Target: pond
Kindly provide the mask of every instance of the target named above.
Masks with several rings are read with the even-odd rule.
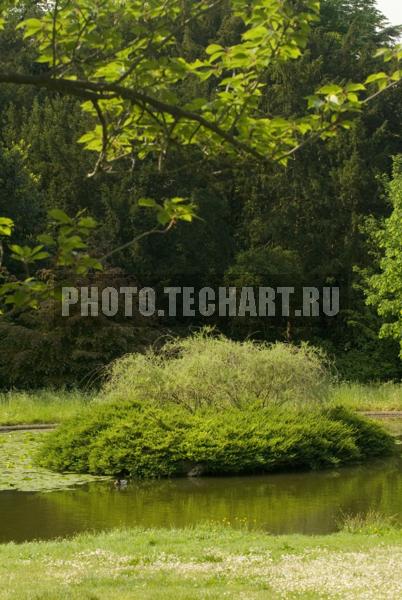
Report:
[[[402,458],[394,458],[365,465],[333,471],[293,473],[248,477],[188,479],[132,483],[126,489],[116,489],[111,483],[97,482],[69,490],[40,493],[5,491],[0,493],[0,542],[50,539],[89,530],[94,531],[118,527],[140,526],[145,527],[182,527],[205,522],[227,523],[262,529],[275,534],[295,533],[312,534],[326,534],[338,530],[337,522],[342,513],[355,514],[373,509],[387,515],[396,515],[401,523],[402,485]]]

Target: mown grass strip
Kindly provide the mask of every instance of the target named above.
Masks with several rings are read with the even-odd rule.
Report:
[[[5,600],[27,600],[43,598],[50,600],[79,600],[93,598],[99,600],[173,600],[239,598],[273,600],[284,598],[314,599],[373,600],[402,597],[402,581],[400,577],[402,562],[402,539],[400,531],[394,530],[374,535],[341,533],[323,537],[293,536],[274,537],[260,532],[240,531],[222,527],[206,526],[182,530],[151,530],[135,529],[96,534],[83,534],[71,540],[0,546],[0,599]]]

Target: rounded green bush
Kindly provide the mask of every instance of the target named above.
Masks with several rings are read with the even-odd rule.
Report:
[[[322,403],[326,400],[329,389],[330,378],[324,357],[320,351],[307,345],[299,347],[288,344],[258,344],[250,341],[239,343],[220,336],[214,337],[205,331],[191,337],[171,341],[159,352],[150,351],[146,354],[130,354],[112,364],[109,380],[103,392],[110,399],[139,399],[165,406],[166,402],[172,402],[194,410],[209,406],[219,410],[227,406],[242,407],[253,403],[263,407]]]
[[[227,407],[224,412],[217,413],[209,408],[194,413],[168,403],[164,409],[141,402],[125,403],[115,402],[107,406],[101,404],[88,410],[76,419],[50,435],[42,451],[40,462],[44,466],[56,470],[141,478],[179,476],[187,474],[230,474],[261,473],[284,469],[312,469],[340,466],[351,462],[389,453],[393,447],[393,439],[377,425],[367,422],[342,409],[285,412],[265,408],[240,410],[234,407]]]
[[[382,428],[340,408],[332,407],[325,401],[329,385],[329,376],[321,355],[310,347],[297,348],[286,344],[258,345],[250,342],[236,343],[221,337],[215,338],[202,333],[191,338],[170,342],[160,354],[131,355],[116,362],[102,397],[74,419],[49,436],[41,455],[41,464],[56,471],[68,471],[142,478],[176,476],[188,474],[231,474],[268,472],[280,469],[312,469],[342,465],[349,462],[386,454],[393,449],[393,440]]]

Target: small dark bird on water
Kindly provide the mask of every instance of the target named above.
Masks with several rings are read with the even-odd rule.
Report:
[[[124,479],[116,479],[114,482],[114,487],[120,489],[126,488],[128,484],[128,481]]]

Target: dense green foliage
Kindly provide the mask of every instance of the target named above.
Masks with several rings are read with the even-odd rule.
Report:
[[[392,214],[378,230],[372,233],[380,256],[379,265],[381,272],[368,277],[368,285],[369,289],[368,302],[373,305],[377,306],[378,313],[384,318],[385,322],[381,329],[381,335],[385,337],[390,336],[400,343],[402,356],[402,157],[398,157],[394,163],[393,179],[390,185],[390,198],[393,210]]]
[[[335,356],[340,374],[354,380],[400,379],[402,366],[398,358],[398,339],[378,339],[378,333],[389,316],[377,315],[376,307],[366,305],[360,277],[355,268],[376,270],[380,257],[370,255],[371,245],[361,226],[369,216],[376,228],[391,212],[383,175],[391,177],[392,156],[402,152],[400,90],[396,88],[378,97],[355,121],[351,128],[329,142],[306,145],[285,168],[221,156],[203,157],[197,148],[172,146],[160,165],[159,152],[150,152],[143,162],[126,160],[88,179],[94,165],[94,155],[75,142],[95,125],[92,114],[82,112],[78,101],[53,92],[1,84],[0,91],[0,215],[15,220],[12,244],[36,245],[36,237],[46,229],[47,211],[58,208],[73,216],[85,208],[101,225],[89,245],[90,255],[102,256],[155,226],[155,215],[137,205],[140,198],[154,198],[159,202],[178,196],[197,203],[201,220],[175,227],[167,236],[149,237],[117,254],[108,261],[106,278],[117,268],[142,285],[260,285],[304,285],[339,285],[341,290],[341,314],[336,318],[298,319],[229,319],[213,323],[224,333],[236,339],[255,338],[268,341],[309,341]],[[164,320],[132,326],[132,321],[82,323],[77,318],[64,324],[54,318],[54,307],[44,304],[36,314],[15,314],[1,320],[0,343],[0,385],[5,388],[97,382],[104,366],[118,356],[146,347],[168,328],[185,333],[186,328],[199,322]],[[372,58],[377,47],[390,45],[398,35],[377,10],[375,2],[323,0],[320,19],[313,24],[307,45],[298,61],[281,62],[264,70],[261,109],[263,115],[280,114],[291,120],[305,115],[305,97],[323,82],[363,81],[372,72],[383,69],[382,58]],[[239,42],[240,25],[224,2],[196,23],[187,23],[184,35],[176,39],[175,55],[183,55],[189,63],[197,59],[211,42],[227,47]],[[36,47],[9,23],[0,34],[3,67],[7,70],[41,74],[46,67],[35,62]],[[5,252],[0,269],[0,283],[24,276],[23,265]],[[214,86],[181,81],[175,92],[186,99],[214,92]],[[38,3],[27,0],[21,13],[14,13],[14,20],[38,17]],[[47,277],[48,261],[38,262],[39,277]]]
[[[143,400],[153,402],[162,407],[168,402],[183,406],[192,411],[205,407],[212,407],[217,410],[229,406],[240,408],[255,405],[260,407],[288,405],[293,407],[308,404],[322,404],[328,397],[330,378],[324,359],[320,352],[307,346],[298,347],[279,343],[271,345],[249,342],[237,343],[220,336],[213,336],[212,332],[204,331],[185,339],[178,339],[167,342],[159,352],[149,351],[145,354],[128,355],[112,364],[104,392],[108,399],[127,400]]]
[[[354,461],[385,455],[391,452],[394,444],[391,437],[378,425],[364,420],[343,409],[318,410],[306,408],[302,411],[290,410],[286,412],[263,408],[241,409],[227,407],[219,411],[205,408],[194,413],[168,403],[161,408],[145,402],[130,401],[125,403],[119,402],[93,407],[59,429],[47,439],[41,455],[41,464],[52,470],[146,478],[176,476],[194,473],[201,474],[231,474],[269,472],[281,469],[336,467]]]
[[[300,349],[278,345],[267,347],[199,335],[189,339],[169,343],[159,357],[153,354],[132,356],[118,360],[101,398],[49,436],[42,452],[41,464],[53,470],[136,477],[162,477],[183,475],[187,473],[226,474],[266,472],[281,469],[330,467],[389,453],[393,446],[392,438],[376,424],[364,420],[345,409],[325,401],[329,391],[329,378],[321,358],[311,348]]]
[[[375,95],[395,86],[401,78],[400,63],[402,52],[398,46],[382,48],[379,53],[392,67],[389,71],[371,74],[364,82],[328,83],[310,91],[307,104],[310,113],[295,117],[284,114],[283,107],[270,114],[260,113],[261,98],[267,86],[266,75],[300,58],[306,47],[312,26],[319,19],[320,3],[316,0],[283,1],[277,0],[248,2],[243,0],[200,2],[173,0],[167,4],[152,0],[145,4],[140,0],[135,0],[129,4],[114,0],[91,4],[78,0],[40,6],[35,18],[25,18],[16,25],[14,11],[4,8],[0,25],[23,30],[23,39],[29,39],[37,62],[45,66],[44,73],[50,77],[4,71],[0,73],[2,83],[28,84],[80,98],[82,107],[97,123],[78,140],[87,148],[100,154],[93,174],[120,158],[127,157],[142,159],[157,155],[160,170],[172,144],[199,150],[207,156],[222,152],[234,156],[242,154],[264,162],[278,162],[285,165],[299,147],[311,139],[328,139],[340,128],[350,128],[350,115],[360,112],[364,104]],[[195,59],[181,47],[187,26],[202,27],[211,13],[218,18],[230,17],[236,25],[232,38],[222,43],[199,40]],[[25,2],[14,0],[15,11],[25,11]]]
[[[98,387],[104,378],[105,365],[126,353],[144,351],[160,336],[161,330],[155,324],[137,320],[131,320],[129,325],[106,318],[100,319],[87,319],[78,315],[64,320],[56,311],[58,307],[49,302],[38,311],[25,313],[16,321],[0,320],[0,383],[6,388],[21,388],[26,389],[51,387],[59,388],[80,386],[87,389],[93,385]]]

